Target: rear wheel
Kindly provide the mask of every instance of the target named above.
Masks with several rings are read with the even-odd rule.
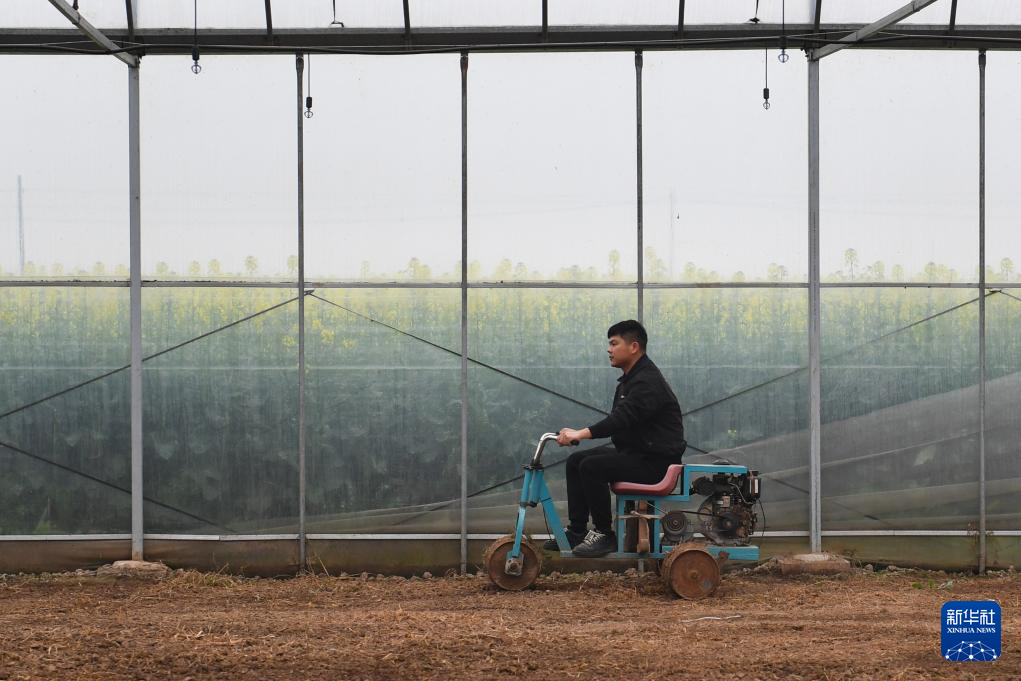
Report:
[[[674,547],[663,561],[660,573],[669,589],[677,595],[686,599],[697,600],[713,595],[717,589],[720,581],[720,569],[717,560],[699,543],[686,543]]]
[[[540,573],[542,560],[540,552],[526,539],[522,538],[521,547],[522,568],[520,576],[507,574],[505,570],[506,566],[507,554],[512,550],[515,539],[513,535],[507,535],[496,540],[486,549],[483,560],[488,576],[495,585],[502,589],[510,591],[518,591],[526,589],[534,583]]]

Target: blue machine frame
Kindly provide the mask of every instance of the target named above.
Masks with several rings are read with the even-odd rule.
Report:
[[[748,472],[748,467],[737,465],[685,464],[680,480],[680,493],[660,496],[636,494],[616,495],[616,517],[617,551],[606,556],[612,558],[646,558],[663,559],[674,546],[660,542],[660,519],[654,519],[650,551],[645,553],[624,552],[625,521],[625,504],[629,501],[647,501],[653,509],[660,502],[682,502],[690,500],[691,478],[720,473],[740,475]],[[555,434],[545,434],[542,438],[530,465],[526,466],[515,527],[514,544],[507,556],[508,565],[521,559],[521,544],[524,534],[525,517],[527,509],[542,504],[562,557],[574,557],[550,493],[544,479],[544,469],[540,461],[542,449],[547,441],[556,437]],[[704,548],[715,557],[725,551],[729,559],[755,561],[759,560],[759,546],[733,546],[717,545],[707,541]]]

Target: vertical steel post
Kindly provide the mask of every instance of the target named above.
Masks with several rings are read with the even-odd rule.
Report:
[[[644,236],[643,231],[643,164],[642,113],[642,82],[643,54],[640,50],[635,52],[636,86],[636,163],[637,167],[636,180],[636,196],[637,214],[636,218],[637,244],[637,320],[644,323],[644,275],[643,262],[644,258],[643,249]]]
[[[636,216],[637,274],[636,281],[637,303],[637,320],[644,324],[644,292],[643,243],[644,239],[643,226],[643,151],[642,124],[643,120],[642,103],[642,73],[644,62],[642,50],[635,50],[636,103]],[[639,574],[644,574],[644,560],[638,559],[637,564]]]
[[[819,61],[810,53],[808,64],[808,233],[809,259],[809,366],[810,418],[809,426],[810,444],[810,504],[809,508],[810,542],[812,553],[821,551],[821,358],[820,261],[820,213],[819,209],[820,173],[820,112]]]
[[[129,190],[130,339],[131,345],[130,394],[131,448],[131,560],[144,560],[143,534],[144,530],[143,503],[143,398],[141,325],[142,327],[141,290],[140,205],[140,143],[139,66],[128,66]]]
[[[461,303],[461,354],[460,377],[461,424],[460,441],[461,448],[460,505],[460,573],[465,574],[467,570],[467,483],[468,469],[468,305],[468,224],[467,211],[468,207],[467,142],[467,78],[469,57],[467,52],[462,52],[460,60],[461,80],[461,252],[461,279],[460,283]]]
[[[19,267],[19,276],[24,276],[25,272],[25,247],[24,232],[23,209],[23,192],[22,177],[19,173],[17,177],[17,207],[18,241]]]
[[[985,189],[985,149],[986,137],[985,133],[986,51],[980,49],[978,58],[979,72],[979,340],[979,516],[979,545],[978,570],[980,574],[985,574],[987,553],[986,538],[986,453],[985,449],[986,403],[986,306]]]
[[[304,61],[302,54],[297,52],[296,59],[297,104],[297,193],[298,291],[298,434],[299,516],[298,520],[299,538],[299,571],[307,568],[305,503],[306,495],[305,440],[306,431],[305,412],[305,301],[304,244],[304,182],[303,159],[303,83]]]

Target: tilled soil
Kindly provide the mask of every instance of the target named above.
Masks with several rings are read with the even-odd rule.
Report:
[[[285,580],[251,579],[179,571],[160,581],[89,576],[0,577],[0,679],[235,679],[558,679],[646,678],[651,679],[1021,679],[1021,578],[1013,574],[979,577],[910,571],[859,572],[839,577],[783,576],[747,570],[726,575],[716,597],[695,603],[670,597],[656,575],[591,573],[541,576],[533,589],[517,593],[500,592],[479,576],[422,579],[308,576]],[[946,600],[997,600],[1003,611],[1003,653],[996,662],[952,663],[940,657],[940,607]]]

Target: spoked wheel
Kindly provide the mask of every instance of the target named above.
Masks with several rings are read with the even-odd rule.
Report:
[[[684,543],[673,548],[663,561],[660,572],[666,584],[676,595],[689,600],[698,600],[712,595],[717,590],[720,580],[720,569],[717,560],[699,543]]]
[[[520,575],[510,575],[505,572],[507,555],[512,549],[515,541],[514,536],[508,535],[495,540],[487,549],[484,554],[483,561],[490,580],[499,588],[510,591],[518,591],[526,589],[534,583],[540,572],[542,559],[541,554],[529,541],[523,538],[521,544],[522,562]]]

